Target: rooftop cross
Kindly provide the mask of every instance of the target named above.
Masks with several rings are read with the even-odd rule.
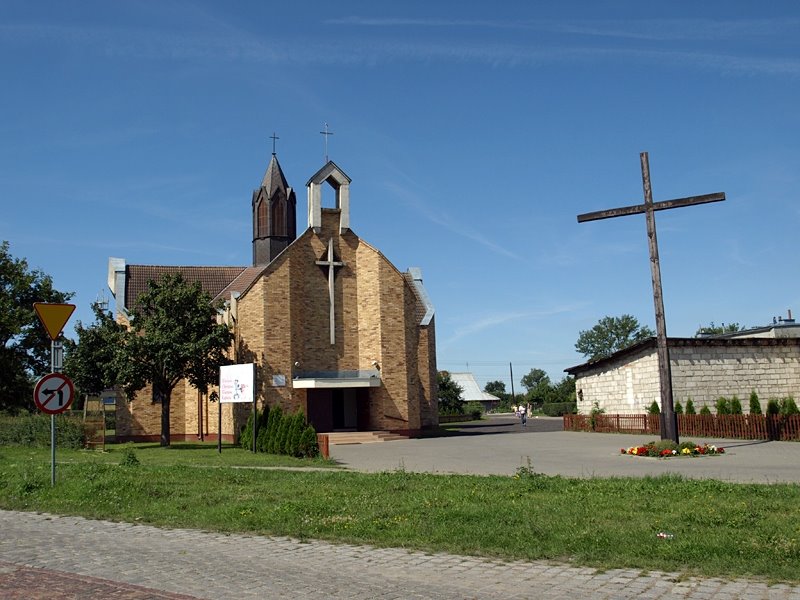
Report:
[[[328,164],[328,137],[334,133],[329,131],[329,127],[327,122],[325,122],[324,127],[324,131],[318,132],[324,136],[325,144],[324,143],[325,151],[325,163]]]
[[[344,262],[334,260],[333,244],[333,240],[331,237],[328,242],[327,253],[327,260],[318,260],[314,263],[322,267],[327,267],[328,275],[329,307],[330,335],[330,341],[331,345],[335,345],[335,304],[334,285],[335,269],[344,266]]]
[[[274,131],[272,135],[272,136],[269,137],[273,140],[273,144],[272,155],[276,155],[276,140],[281,139],[277,136],[276,135]]]
[[[678,442],[677,418],[674,411],[671,376],[662,291],[660,269],[654,211],[656,211],[725,200],[724,192],[689,197],[653,203],[650,179],[648,153],[643,151],[640,156],[645,204],[630,206],[578,215],[577,219],[579,223],[634,214],[645,213],[649,246],[653,294],[656,317],[657,341],[661,405],[661,438]]]

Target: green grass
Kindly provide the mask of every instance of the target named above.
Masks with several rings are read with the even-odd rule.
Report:
[[[322,459],[309,460],[285,456],[260,453],[255,454],[238,446],[222,443],[222,453],[218,452],[216,443],[186,442],[173,443],[170,447],[163,448],[157,443],[144,443],[106,444],[105,451],[95,450],[78,450],[57,448],[56,459],[57,463],[86,463],[119,464],[127,451],[133,450],[141,465],[152,466],[237,467],[292,467],[303,468],[336,467],[333,462]],[[50,448],[36,448],[16,446],[8,446],[0,450],[0,456],[6,456],[8,460],[37,459],[50,461]]]
[[[447,476],[396,472],[369,474],[332,470],[285,471],[229,468],[197,469],[191,465],[212,464],[206,448],[177,447],[169,449],[138,445],[139,466],[120,466],[123,450],[97,455],[83,453],[78,461],[59,449],[58,484],[51,489],[49,459],[36,449],[0,448],[0,507],[218,531],[287,536],[476,555],[512,560],[549,559],[604,569],[633,568],[725,577],[755,577],[775,581],[800,582],[800,486],[793,484],[740,484],[682,479],[676,476],[638,479],[615,478],[572,479],[539,475],[523,469],[517,477]],[[267,459],[226,449],[233,462]],[[675,534],[671,541],[656,538],[660,530]]]

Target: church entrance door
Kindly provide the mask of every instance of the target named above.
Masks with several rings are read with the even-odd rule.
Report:
[[[313,424],[318,433],[337,431],[350,431],[365,430],[369,428],[369,393],[367,389],[345,388],[321,389],[307,389],[307,412],[309,421]]]

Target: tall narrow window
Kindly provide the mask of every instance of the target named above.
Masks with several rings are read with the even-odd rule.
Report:
[[[285,217],[286,207],[286,202],[283,195],[275,195],[271,209],[272,231],[272,235],[282,236],[286,236],[286,221]]]
[[[267,226],[267,210],[266,203],[262,198],[257,205],[257,237],[264,237],[268,235]]]

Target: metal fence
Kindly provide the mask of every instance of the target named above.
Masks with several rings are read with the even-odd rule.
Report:
[[[678,435],[722,438],[800,441],[800,415],[678,415]],[[563,416],[564,431],[590,431],[608,433],[653,434],[660,434],[660,415],[641,414],[629,415],[584,415],[571,414]]]

